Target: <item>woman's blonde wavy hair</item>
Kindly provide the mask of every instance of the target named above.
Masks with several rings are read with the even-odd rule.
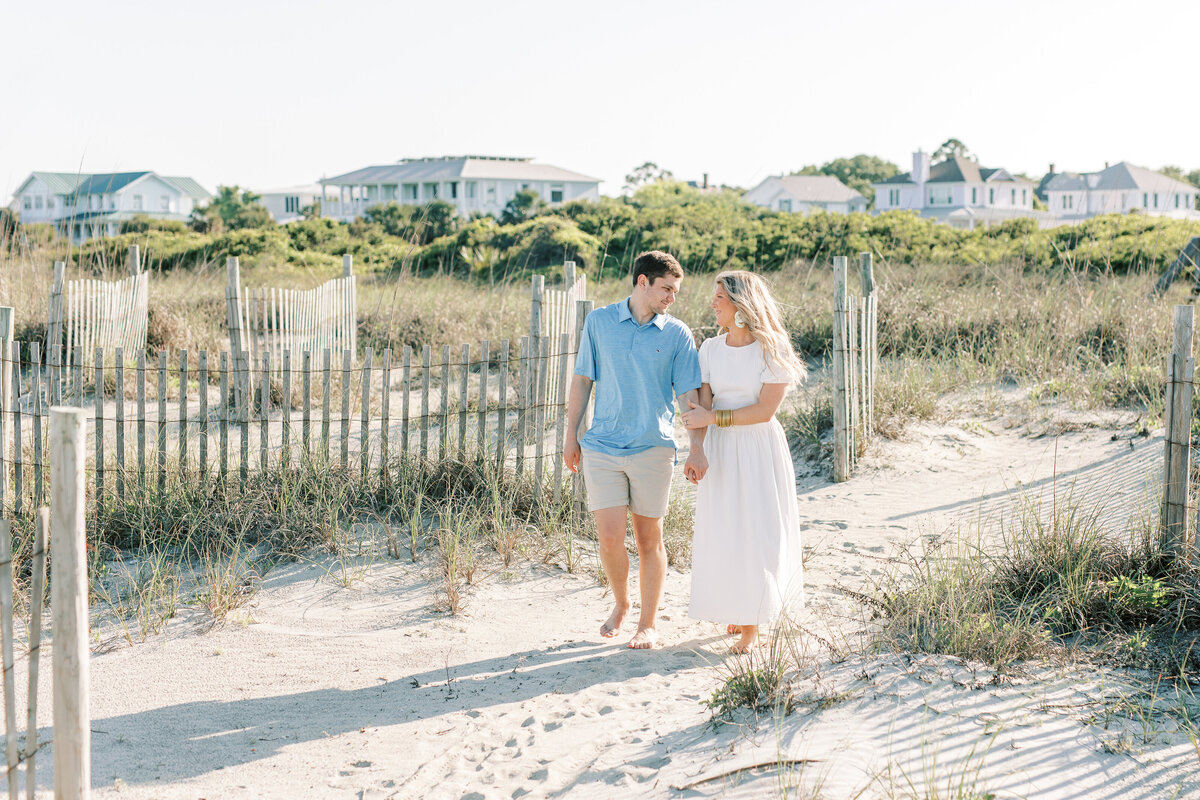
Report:
[[[734,306],[740,312],[751,334],[761,345],[769,363],[784,369],[791,375],[793,381],[803,380],[807,375],[807,367],[795,354],[790,338],[782,323],[782,318],[777,305],[766,284],[757,274],[743,270],[720,272],[714,280],[723,287]]]

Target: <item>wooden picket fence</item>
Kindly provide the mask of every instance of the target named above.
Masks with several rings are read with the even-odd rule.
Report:
[[[250,360],[239,368],[254,372],[248,365],[258,365],[266,355],[271,366],[270,377],[279,378],[286,367],[296,368],[298,363],[285,358],[283,354],[320,353],[328,350],[335,355],[349,350],[353,357],[356,352],[357,317],[356,312],[356,285],[352,269],[352,256],[343,255],[343,275],[308,291],[268,287],[255,289],[242,289],[239,262],[235,256],[227,259],[227,286],[226,293],[227,315],[231,353],[247,352]],[[240,406],[243,396],[240,386],[235,392]]]
[[[1192,351],[1194,320],[1194,308],[1190,305],[1176,305],[1174,311],[1172,353],[1166,357],[1166,376],[1164,414],[1164,460],[1163,497],[1160,517],[1164,551],[1190,560],[1194,558],[1195,542],[1194,531],[1189,531],[1189,514],[1191,454],[1191,432],[1195,366]]]
[[[571,334],[581,325],[577,318],[578,303],[587,299],[587,286],[586,275],[577,272],[574,261],[566,261],[564,265],[564,289],[545,289],[543,275],[533,276],[531,282],[530,336],[545,337],[551,342],[551,357],[559,355],[558,343],[564,333]],[[552,382],[548,392],[548,403],[566,402],[566,398],[560,398],[557,384]]]
[[[65,342],[65,353],[69,359],[79,351],[87,361],[95,350],[119,347],[130,352],[145,347],[148,321],[148,275],[141,269],[139,248],[135,245],[129,249],[129,277],[116,281],[103,281],[95,279],[79,279],[64,282],[65,262],[56,262],[49,304],[46,342]]]
[[[292,354],[284,350],[285,370],[273,381],[270,352],[263,352],[251,371],[238,365],[254,364],[246,350],[239,355],[159,351],[155,360],[144,352],[96,351],[92,367],[84,367],[77,353],[70,369],[50,367],[38,343],[13,342],[5,347],[11,377],[3,412],[15,446],[2,450],[0,505],[18,515],[42,503],[46,493],[44,436],[49,405],[64,404],[88,409],[90,424],[90,481],[95,498],[124,497],[128,487],[164,489],[168,482],[245,484],[250,474],[317,460],[364,480],[385,479],[399,456],[436,461],[473,455],[514,471],[518,480],[528,479],[558,502],[562,492],[567,379],[573,367],[575,334],[562,334],[553,349],[548,337],[522,337],[515,349],[504,339],[494,352],[488,340],[456,350],[406,347],[397,359],[389,348],[378,356],[368,347],[356,366],[351,351]],[[238,385],[249,402],[238,404],[232,390]],[[563,401],[547,401],[552,383]],[[590,308],[585,302],[578,314],[579,327]],[[579,498],[578,481],[569,489]]]
[[[834,481],[849,480],[858,459],[874,431],[874,398],[876,377],[878,369],[877,314],[877,293],[873,273],[872,253],[861,253],[860,261],[861,296],[847,295],[847,257],[834,257],[833,368],[834,463]]]

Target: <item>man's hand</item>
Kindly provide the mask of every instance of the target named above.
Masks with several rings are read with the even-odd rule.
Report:
[[[564,444],[564,461],[568,469],[572,472],[578,472],[581,459],[581,449],[579,443],[573,436],[568,436]]]
[[[690,482],[697,484],[705,475],[709,467],[709,463],[703,449],[698,447],[693,447],[690,451],[687,459],[685,463],[684,472],[685,478]]]
[[[691,430],[706,428],[715,421],[715,417],[714,412],[695,403],[690,398],[686,401],[691,408],[680,415],[686,429]]]

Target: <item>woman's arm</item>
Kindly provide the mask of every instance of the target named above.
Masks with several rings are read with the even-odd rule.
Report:
[[[733,425],[748,425],[766,422],[772,419],[780,406],[788,389],[788,383],[767,383],[762,385],[758,401],[754,404],[732,410]],[[700,390],[701,407],[691,409],[683,414],[684,425],[689,429],[705,427],[715,422],[715,413],[711,410],[712,402],[711,388],[707,384],[703,384]],[[703,403],[707,389],[707,405]]]

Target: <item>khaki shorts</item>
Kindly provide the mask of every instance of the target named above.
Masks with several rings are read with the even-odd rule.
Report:
[[[652,447],[645,451],[625,456],[615,456],[584,448],[581,457],[583,474],[588,495],[588,506],[590,511],[627,505],[635,515],[653,518],[665,517],[667,511],[675,457],[674,449],[667,447]]]

